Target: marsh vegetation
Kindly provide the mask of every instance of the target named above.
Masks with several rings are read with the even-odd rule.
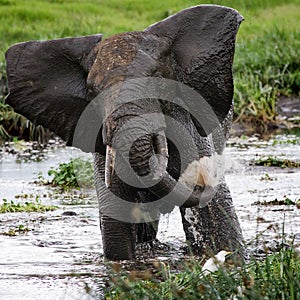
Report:
[[[299,96],[300,88],[300,46],[299,42],[300,30],[300,17],[299,0],[244,1],[222,0],[218,1],[213,0],[209,3],[230,6],[238,10],[245,18],[238,35],[234,68],[235,90],[235,120],[246,127],[262,133],[278,125],[276,102],[280,96]],[[14,136],[38,139],[50,133],[43,129],[34,127],[24,118],[14,113],[10,107],[4,104],[3,98],[7,92],[4,57],[4,53],[11,44],[31,40],[40,40],[101,33],[106,37],[119,32],[140,30],[186,7],[200,4],[205,1],[175,1],[168,0],[163,2],[156,0],[147,3],[134,0],[126,0],[121,3],[116,0],[105,1],[95,0],[83,2],[78,0],[70,1],[40,1],[2,0],[0,4],[0,34],[2,38],[0,42],[0,138],[6,140]]]

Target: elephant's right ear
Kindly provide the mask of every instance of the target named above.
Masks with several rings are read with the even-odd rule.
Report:
[[[92,35],[83,37],[71,38],[67,38],[45,41],[32,41],[13,45],[6,53],[7,73],[9,93],[5,101],[14,108],[16,112],[23,115],[36,125],[41,125],[51,130],[65,140],[71,146],[74,131],[78,120],[82,112],[89,102],[86,81],[88,72],[95,58],[95,54],[93,50],[96,44],[101,41],[103,35]]]
[[[243,18],[236,10],[226,7],[214,5],[199,5],[181,11],[170,17],[147,28],[145,31],[153,34],[165,40],[169,41],[170,47],[170,58],[164,60],[168,70],[173,70],[173,79],[190,87],[200,95],[205,102],[209,104],[209,110],[203,105],[204,101],[198,103],[192,99],[187,104],[191,112],[196,116],[200,116],[202,121],[197,127],[201,135],[206,135],[210,133],[215,129],[219,121],[221,124],[228,114],[232,106],[233,98],[233,84],[232,67],[234,54],[236,33]],[[189,97],[185,97],[186,102]],[[217,118],[214,118],[214,113]]]

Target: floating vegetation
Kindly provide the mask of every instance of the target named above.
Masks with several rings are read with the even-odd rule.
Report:
[[[13,237],[11,236],[17,236],[21,234],[25,234],[33,230],[23,225],[18,225],[18,226],[11,228],[7,231],[1,232],[0,233],[2,235],[9,236]]]
[[[51,193],[47,193],[39,194],[38,195],[30,193],[31,194],[25,193],[21,194],[17,194],[14,196],[16,200],[17,199],[34,199],[34,198],[36,199],[41,197],[45,198],[50,197],[52,197],[52,194]]]
[[[16,203],[13,201],[8,201],[7,199],[3,199],[3,203],[0,206],[0,213],[6,213],[27,212],[42,212],[53,211],[57,209],[57,207],[55,206],[49,205],[45,205],[41,203],[38,197],[37,196],[35,202],[31,202],[31,201],[23,203]]]
[[[267,173],[261,177],[260,180],[263,181],[277,181],[277,178],[276,177],[272,177]]]
[[[80,193],[81,194],[68,193],[64,193],[62,196],[61,193],[59,197],[60,199],[60,203],[63,205],[88,205],[95,204],[95,200],[91,195]]]
[[[48,171],[48,175],[54,177],[49,183],[53,185],[61,188],[65,190],[76,188],[77,189],[82,186],[87,187],[92,187],[94,183],[94,179],[93,168],[92,162],[89,160],[85,160],[81,158],[76,158],[67,163],[63,163],[59,164],[58,168],[54,169],[53,168]]]
[[[269,156],[267,157],[263,157],[253,161],[252,164],[258,166],[272,167],[291,168],[299,168],[300,166],[300,162],[287,159],[278,158],[278,157]]]
[[[300,139],[298,138],[296,139],[291,139],[281,140],[277,140],[275,139],[272,144],[273,146],[280,145],[296,145],[300,144]]]
[[[264,202],[258,201],[254,202],[252,205],[272,206],[281,205],[296,205],[300,200],[294,201],[289,198],[285,197],[284,199],[280,200],[276,199],[269,201],[262,201]]]

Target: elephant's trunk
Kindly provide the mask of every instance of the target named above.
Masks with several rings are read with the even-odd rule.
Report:
[[[134,142],[134,143],[130,150],[129,157],[129,162],[131,167],[138,176],[148,176],[152,171],[152,179],[157,179],[161,178],[165,171],[167,166],[168,156],[168,150],[166,136],[162,133],[158,133],[160,134],[146,135]],[[114,173],[115,169],[115,163],[117,150],[110,146],[106,146],[106,151],[105,176],[105,183],[107,187],[111,186]]]
[[[196,181],[193,188],[184,185],[184,181],[176,181],[167,171],[168,155],[168,148],[166,136],[162,129],[157,133],[152,133],[151,128],[145,129],[147,124],[142,125],[138,121],[138,126],[132,127],[128,130],[118,134],[116,148],[113,144],[107,146],[106,151],[105,182],[108,188],[112,183],[113,176],[118,175],[121,179],[129,184],[142,189],[147,188],[161,200],[157,202],[160,210],[163,213],[170,212],[175,206],[188,207],[207,204],[212,199],[214,192],[213,187],[204,184],[198,185]],[[134,135],[139,137],[132,142]]]

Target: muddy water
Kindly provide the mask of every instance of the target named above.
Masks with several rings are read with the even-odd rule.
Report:
[[[227,181],[230,187],[237,213],[239,217],[246,241],[251,242],[250,249],[255,250],[256,254],[266,251],[264,245],[274,251],[279,248],[282,241],[282,232],[287,240],[295,239],[294,244],[300,249],[300,209],[295,205],[278,205],[274,206],[254,205],[255,202],[260,202],[289,199],[295,202],[300,200],[300,168],[294,168],[269,167],[257,166],[253,166],[251,162],[260,158],[269,156],[296,161],[300,162],[300,149],[299,136],[277,136],[267,142],[263,142],[253,138],[245,140],[237,139],[230,139],[226,152],[226,157],[229,162],[227,168]],[[290,144],[297,142],[297,144]],[[229,161],[233,158],[232,162]]]
[[[78,191],[74,197],[76,205],[68,205],[64,195],[53,191],[49,188],[32,184],[41,171],[46,178],[47,170],[51,167],[55,167],[61,162],[67,162],[72,157],[81,156],[80,152],[74,149],[57,147],[47,152],[46,158],[39,162],[16,163],[16,154],[0,153],[0,200],[5,199],[17,202],[39,199],[45,204],[59,205],[59,210],[46,213],[20,213],[0,214],[0,234],[23,225],[29,229],[28,233],[12,236],[0,235],[0,299],[6,300],[15,299],[99,299],[105,284],[106,268],[101,255],[102,246],[98,220],[98,212],[94,191]],[[299,137],[284,135],[275,137],[266,143],[255,138],[241,139],[231,139],[226,150],[226,162],[227,178],[246,241],[251,243],[249,250],[257,254],[266,244],[272,252],[277,250],[281,243],[283,227],[287,239],[295,238],[295,244],[300,245],[300,210],[295,205],[285,206],[270,206],[252,205],[257,201],[281,200],[287,197],[293,201],[300,199],[300,169],[256,167],[249,163],[254,159],[270,155],[300,161],[300,148]],[[160,223],[158,237],[160,241],[167,243],[170,248],[168,252],[161,251],[155,255],[161,259],[180,255],[180,247],[184,245],[184,235],[180,220],[179,212],[176,208],[171,214],[163,216]],[[80,193],[88,194],[89,198],[81,199]]]

